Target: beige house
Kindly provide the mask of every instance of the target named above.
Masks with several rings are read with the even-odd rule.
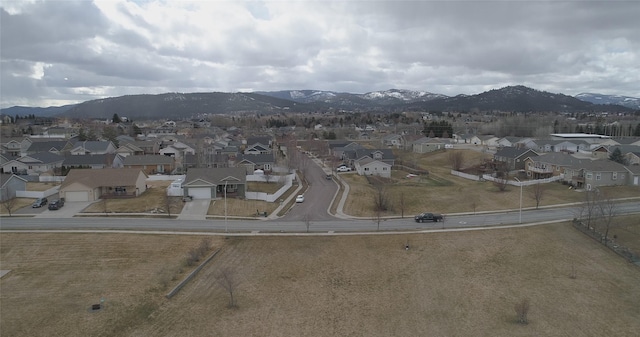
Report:
[[[138,196],[146,191],[146,186],[145,182],[148,177],[141,169],[133,168],[107,168],[94,170],[86,169],[71,169],[59,189],[59,195],[68,202],[93,201],[109,198],[129,198]]]

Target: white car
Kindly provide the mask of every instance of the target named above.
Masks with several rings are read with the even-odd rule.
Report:
[[[296,198],[296,203],[300,203],[304,202],[304,196],[302,195],[298,195]]]
[[[335,170],[338,172],[350,172],[351,170],[351,168],[347,166],[340,166]]]

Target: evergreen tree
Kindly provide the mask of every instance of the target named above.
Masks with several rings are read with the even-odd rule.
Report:
[[[117,113],[114,113],[113,117],[112,118],[112,123],[121,123],[121,120]]]
[[[616,147],[609,157],[609,159],[615,162],[623,164],[624,162],[624,158],[621,152],[620,148]]]
[[[638,123],[635,128],[633,135],[639,137],[640,137],[640,123]]]

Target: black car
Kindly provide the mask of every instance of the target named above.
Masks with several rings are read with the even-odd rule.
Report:
[[[433,222],[444,221],[444,217],[440,214],[434,213],[422,213],[415,216],[415,221],[418,222],[424,222],[428,221],[429,222]]]
[[[59,199],[61,200],[57,200],[50,202],[48,208],[50,210],[57,210],[64,206],[64,199]]]
[[[48,201],[46,197],[44,198],[39,198],[32,204],[32,208],[39,208],[45,205],[47,205]]]

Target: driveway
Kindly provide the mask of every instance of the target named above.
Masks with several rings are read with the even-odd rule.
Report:
[[[205,220],[211,201],[210,199],[206,199],[202,200],[197,199],[195,200],[185,202],[185,204],[179,216],[178,214],[178,220]]]
[[[37,218],[73,218],[76,214],[80,212],[91,204],[93,202],[65,202],[64,206],[57,210],[49,210],[46,205],[43,207],[41,212],[34,216]]]

